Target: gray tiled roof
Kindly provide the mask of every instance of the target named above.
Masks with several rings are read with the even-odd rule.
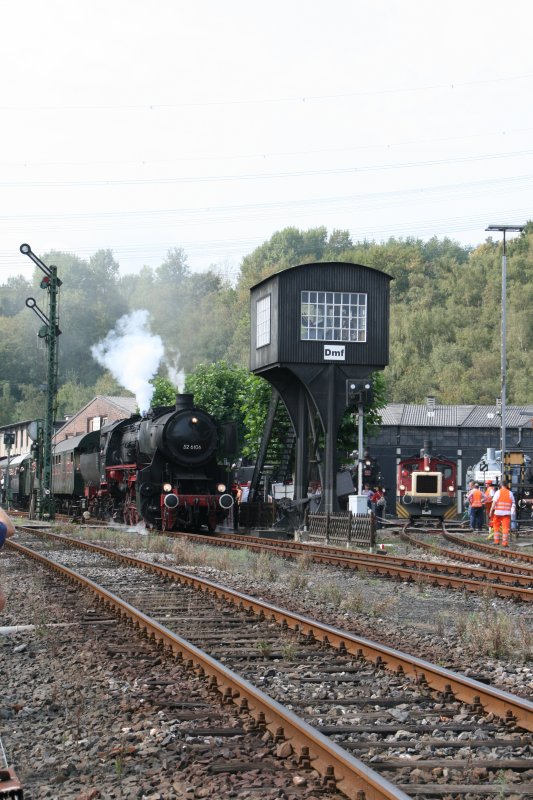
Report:
[[[501,421],[496,406],[453,405],[435,405],[433,413],[428,413],[428,405],[416,405],[392,403],[387,405],[381,412],[382,424],[386,426],[446,427],[500,427]],[[533,405],[523,406],[506,406],[506,423],[508,427],[516,428],[533,426]]]
[[[102,396],[103,399],[127,411],[129,415],[133,414],[136,412],[138,405],[136,397],[111,396]]]

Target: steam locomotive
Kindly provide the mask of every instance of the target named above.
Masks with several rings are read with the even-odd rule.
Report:
[[[397,474],[397,516],[417,521],[424,518],[449,519],[456,517],[457,513],[456,501],[457,497],[457,466],[455,461],[431,454],[431,444],[426,442],[419,455],[401,459],[398,463]]]
[[[100,430],[59,442],[53,449],[52,484],[57,510],[74,513],[86,510],[93,516],[134,525],[143,520],[148,527],[164,531],[179,529],[198,532],[204,527],[211,532],[224,520],[233,504],[233,497],[226,489],[226,475],[217,462],[219,433],[213,417],[195,406],[192,394],[177,395],[175,406],[151,409],[144,417],[138,415],[111,423]],[[27,465],[21,464],[12,480],[13,499],[22,507],[28,507],[31,497],[31,463],[29,455]]]

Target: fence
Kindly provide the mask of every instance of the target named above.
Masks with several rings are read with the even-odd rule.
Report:
[[[241,503],[238,510],[239,520],[239,525],[244,528],[265,527],[271,527],[277,520],[276,506],[272,503],[258,501],[260,502],[249,502]]]
[[[370,548],[375,546],[376,534],[376,526],[374,514],[356,515],[347,510],[346,512],[306,514],[305,523],[306,530],[302,534],[302,540],[318,542],[341,546],[355,545],[359,547]]]

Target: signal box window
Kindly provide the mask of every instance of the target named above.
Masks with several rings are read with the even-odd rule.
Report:
[[[301,291],[301,340],[317,340],[333,342],[366,342],[367,308],[367,295],[362,293]]]
[[[259,348],[270,344],[271,338],[271,327],[270,304],[270,294],[268,296],[257,301],[256,308],[257,313],[256,322],[256,347]]]

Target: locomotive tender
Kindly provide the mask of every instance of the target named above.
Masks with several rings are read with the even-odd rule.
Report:
[[[397,515],[414,521],[426,518],[443,520],[456,517],[457,511],[456,507],[457,489],[457,466],[455,461],[430,454],[430,444],[426,444],[418,456],[403,458],[398,462],[397,475]]]
[[[175,406],[151,409],[145,416],[136,415],[104,426],[101,430],[65,440],[57,444],[53,450],[52,484],[58,510],[67,512],[87,510],[95,517],[134,525],[143,520],[148,527],[164,531],[179,529],[197,531],[206,526],[210,533],[224,520],[233,504],[233,497],[226,489],[226,474],[217,462],[219,435],[215,421],[207,412],[195,407],[192,394],[177,395]],[[20,493],[14,498],[21,505],[27,505],[29,498]]]

